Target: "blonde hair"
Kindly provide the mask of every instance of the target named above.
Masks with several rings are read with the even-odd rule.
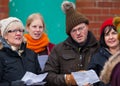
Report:
[[[43,24],[43,28],[45,29],[45,25],[42,15],[39,13],[34,13],[30,15],[27,19],[26,23],[26,27],[29,27],[32,21],[36,19],[41,19],[41,20]]]

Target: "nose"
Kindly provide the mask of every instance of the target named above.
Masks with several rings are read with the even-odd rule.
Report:
[[[24,34],[23,33],[24,31],[17,30],[16,33],[18,35]]]
[[[38,27],[37,26],[36,31],[40,31],[40,28]]]
[[[78,29],[76,32],[76,34],[80,34],[82,32]]]
[[[37,28],[36,31],[39,31],[39,28]]]
[[[113,36],[114,35],[110,34],[110,38],[113,38]]]
[[[21,34],[21,32],[19,31],[15,32],[18,34]]]

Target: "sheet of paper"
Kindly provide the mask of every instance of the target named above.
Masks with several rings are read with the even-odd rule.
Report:
[[[41,68],[43,72],[45,65],[45,64],[48,59],[48,55],[40,55],[42,56],[38,56],[38,60]]]
[[[27,71],[24,76],[23,75],[22,81],[24,81],[26,85],[42,85],[46,83],[44,82],[43,81],[47,75],[48,73],[41,74],[37,75],[31,72],[29,72]]]
[[[82,86],[88,83],[92,84],[97,82],[100,81],[99,77],[97,75],[94,70],[90,70],[86,71],[82,71],[76,72],[72,72],[72,74],[78,86]]]

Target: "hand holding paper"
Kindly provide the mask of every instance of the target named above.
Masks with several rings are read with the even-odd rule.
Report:
[[[74,86],[77,85],[77,84],[72,74],[66,74],[65,80],[67,85],[69,86],[74,85]]]
[[[41,74],[37,75],[31,72],[26,72],[22,79],[22,81],[24,81],[26,85],[42,85],[46,83],[44,82],[43,81],[47,75],[48,73]]]
[[[94,70],[90,70],[86,71],[82,71],[76,72],[72,72],[72,74],[77,84],[77,85],[82,86],[86,84],[87,83],[88,83],[92,84],[97,82],[100,81],[97,75]]]

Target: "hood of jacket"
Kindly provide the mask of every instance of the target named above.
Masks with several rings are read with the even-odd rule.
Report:
[[[10,48],[11,50],[11,47],[7,42],[5,39],[0,36],[0,50],[4,48]],[[23,37],[23,43],[21,44],[26,44],[26,42],[27,42],[25,37]]]
[[[26,40],[24,38],[23,41],[19,49],[18,51],[17,49],[17,51],[12,48],[7,42],[4,38],[1,37],[0,40],[0,50],[4,49],[6,53],[6,49],[8,52],[12,52],[13,51],[18,53],[20,57],[21,55],[24,51],[26,47]],[[8,53],[11,54],[13,53]]]
[[[104,82],[106,84],[108,84],[110,82],[110,78],[113,70],[116,65],[120,62],[120,51],[117,52],[117,53],[110,57],[108,61],[106,62],[102,71],[101,70],[100,80]]]
[[[4,38],[0,37],[0,50],[4,48],[10,48],[10,46],[6,41]]]

